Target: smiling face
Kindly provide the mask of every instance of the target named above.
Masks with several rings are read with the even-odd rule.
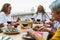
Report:
[[[44,13],[45,12],[43,6],[39,5],[37,11],[40,12]]]
[[[39,6],[38,8],[38,12],[42,12],[43,9],[42,6]]]
[[[11,6],[8,6],[7,11],[10,15],[11,10]]]
[[[2,8],[1,11],[1,12],[5,12],[5,14],[10,14],[11,10],[11,5],[9,3],[5,3]]]

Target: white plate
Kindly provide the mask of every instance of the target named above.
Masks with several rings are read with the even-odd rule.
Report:
[[[16,32],[9,32],[9,31],[5,29],[4,28],[3,33],[8,34],[19,34],[20,32],[20,31],[21,30],[17,29],[19,31]]]

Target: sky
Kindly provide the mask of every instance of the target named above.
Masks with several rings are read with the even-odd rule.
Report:
[[[26,12],[36,12],[36,10],[39,4],[40,5],[44,6],[45,11],[47,12],[51,12],[49,8],[49,5],[55,0],[0,0],[0,11],[1,9],[3,5],[3,4],[8,3],[10,3],[12,7],[11,13],[12,12],[13,14],[17,13]],[[34,9],[33,10],[33,11],[30,10]]]

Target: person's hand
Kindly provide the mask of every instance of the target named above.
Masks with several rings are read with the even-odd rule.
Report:
[[[33,36],[35,33],[36,32],[31,29],[30,28],[27,32],[27,34],[33,37]]]
[[[47,28],[43,28],[42,31],[44,31],[48,32],[49,30]]]
[[[50,26],[53,27],[54,23],[53,22],[49,22]]]
[[[1,23],[0,25],[0,29],[2,27],[4,27],[3,23]]]
[[[27,32],[27,33],[32,34],[32,32],[35,32],[31,29],[30,28]]]
[[[43,26],[48,27],[46,26],[50,26],[50,24],[46,24],[48,23],[44,24]]]
[[[10,25],[14,26],[15,23],[11,22]]]
[[[49,22],[44,24],[44,26],[48,26],[53,27],[54,23],[51,21]]]

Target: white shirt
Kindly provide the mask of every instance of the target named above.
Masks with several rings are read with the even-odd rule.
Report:
[[[42,13],[38,13],[38,14],[36,14],[32,17],[35,18],[35,22],[37,19],[40,19],[42,21],[43,20],[49,21],[49,19],[48,16],[45,14],[42,16]],[[42,18],[42,17],[44,17]]]
[[[36,17],[35,16],[35,20],[39,19],[42,20],[42,13],[38,13]]]
[[[0,23],[2,23],[6,26],[7,25],[7,21],[12,21],[11,15],[6,16],[4,12],[0,12]]]

